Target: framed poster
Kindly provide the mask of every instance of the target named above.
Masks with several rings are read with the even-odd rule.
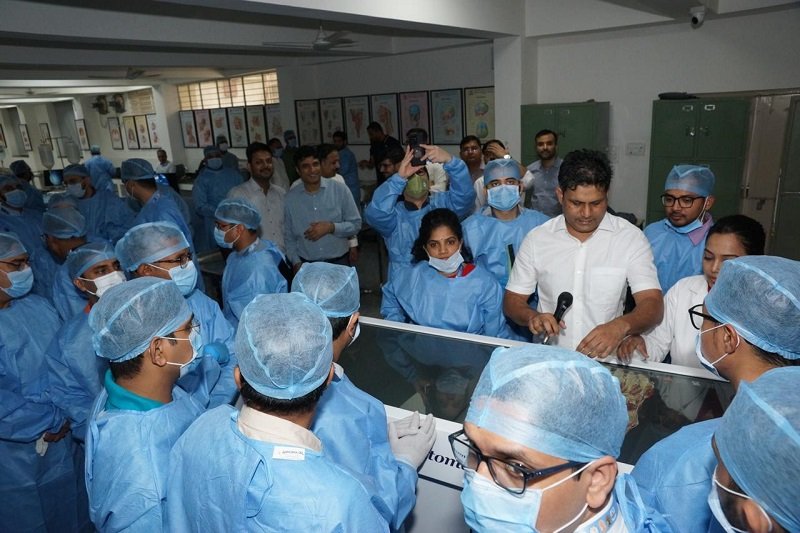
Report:
[[[296,121],[298,130],[298,143],[301,145],[315,145],[320,144],[322,137],[320,126],[320,109],[318,100],[295,100]]]
[[[344,109],[345,131],[349,144],[358,145],[369,145],[369,138],[366,131],[366,127],[369,121],[369,100],[368,96],[344,97]]]
[[[451,89],[445,90],[431,91],[431,102],[432,142],[436,144],[443,144],[458,145],[463,137],[463,110],[461,89]]]
[[[494,96],[494,87],[464,88],[465,124],[465,135],[476,135],[482,143],[495,137],[494,118],[495,113]]]
[[[214,140],[221,135],[228,139],[229,145],[231,138],[228,125],[226,110],[224,108],[210,109],[211,123]]]
[[[270,138],[278,138],[282,139],[284,131],[279,104],[270,104],[265,107],[266,118],[268,137]]]
[[[135,122],[137,134],[139,145],[141,149],[148,149],[152,148],[147,121],[147,117],[143,115],[135,116]]]
[[[319,100],[322,131],[322,142],[331,144],[333,141],[333,134],[337,131],[344,131],[344,125],[342,109],[342,98],[328,98]]]
[[[371,121],[378,122],[382,127],[385,134],[397,138],[402,138],[399,128],[397,96],[394,92],[390,94],[371,95],[370,99],[371,107]]]
[[[22,140],[23,146],[26,151],[31,151],[33,150],[28,131],[27,124],[20,124],[19,127],[20,133]]]
[[[245,112],[247,119],[247,124],[248,134],[250,142],[259,142],[266,143],[267,141],[263,106],[260,105],[256,106],[249,106],[245,107]]]
[[[123,116],[122,119],[123,129],[127,143],[128,149],[139,149],[140,147],[138,139],[136,132],[136,128],[135,121],[133,116]]]
[[[184,147],[187,148],[196,148],[199,146],[198,142],[197,133],[194,120],[194,115],[192,111],[180,111],[179,114]]]
[[[215,144],[215,141],[211,126],[211,122],[209,110],[202,109],[204,110],[194,110],[195,121],[197,129],[199,147],[203,148]]]
[[[7,143],[2,125],[1,123],[0,126],[0,145],[4,148],[8,147]]]
[[[409,129],[416,128],[421,128],[430,133],[428,94],[427,91],[399,93],[400,111],[400,129],[401,135],[405,138],[406,133]]]
[[[41,143],[46,144],[52,147],[52,141],[49,126],[47,123],[40,123],[39,126],[41,138]]]
[[[146,116],[146,120],[151,144],[151,148],[161,148],[161,141],[158,130],[157,125],[157,114],[150,114]]]
[[[124,149],[120,124],[119,117],[108,117],[107,120],[107,127],[109,132],[111,143],[112,148],[116,150],[120,150]]]
[[[246,148],[248,144],[247,133],[247,124],[245,116],[244,108],[240,107],[227,108],[228,121],[231,135],[230,139],[231,147],[238,148]]]
[[[75,121],[77,132],[78,130],[79,144],[83,151],[90,151],[90,142],[88,138],[88,134],[86,128],[85,119],[76,119]]]

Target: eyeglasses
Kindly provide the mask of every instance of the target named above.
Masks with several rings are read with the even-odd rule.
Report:
[[[188,253],[182,255],[175,259],[155,261],[154,263],[162,263],[173,264],[178,265],[179,264],[181,268],[186,268],[189,262],[191,262],[193,257],[191,252],[186,252]]]
[[[480,152],[481,150],[479,146],[466,146],[461,149],[462,152]]]
[[[662,205],[667,207],[671,207],[675,204],[676,200],[681,208],[689,208],[693,205],[696,200],[705,198],[700,196],[683,196],[677,197],[667,194],[662,194],[661,199]]]
[[[703,320],[707,320],[711,321],[715,323],[720,323],[717,319],[707,314],[701,312],[703,304],[698,304],[689,309],[688,312],[689,313],[691,322],[694,328],[698,330],[701,330]]]
[[[585,463],[571,461],[560,465],[538,470],[528,469],[517,464],[497,458],[485,455],[468,440],[463,430],[451,434],[448,438],[455,458],[463,468],[475,471],[482,461],[486,463],[494,481],[500,487],[513,494],[520,495],[524,493],[527,486],[530,482],[543,478],[568,469],[582,467]]]
[[[186,327],[175,330],[174,333],[185,331],[195,331],[199,333],[199,331],[201,326],[200,324],[194,316],[193,315],[189,325]]]
[[[22,259],[15,261],[0,261],[0,263],[6,264],[11,266],[13,271],[21,271],[26,267],[30,265],[29,258],[24,258],[26,259]]]

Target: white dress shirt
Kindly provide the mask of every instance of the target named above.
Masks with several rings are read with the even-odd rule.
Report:
[[[554,312],[559,294],[564,291],[572,292],[574,302],[563,318],[566,326],[557,337],[551,340],[551,344],[574,349],[593,328],[622,315],[627,285],[635,293],[651,289],[660,289],[650,245],[640,230],[622,218],[606,213],[596,231],[583,243],[568,233],[564,216],[560,215],[531,231],[523,240],[509,279],[506,289],[517,294],[530,295],[538,288],[539,300],[538,311],[550,313]]]
[[[249,201],[261,213],[261,238],[269,240],[276,244],[284,253],[286,252],[284,240],[284,202],[285,190],[275,185],[270,185],[266,195],[260,185],[251,178],[230,190],[227,195],[226,199],[239,198]]]

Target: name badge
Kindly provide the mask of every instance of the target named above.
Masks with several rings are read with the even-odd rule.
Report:
[[[305,461],[305,449],[303,448],[282,446],[275,446],[273,452],[272,458],[275,459],[298,461]]]

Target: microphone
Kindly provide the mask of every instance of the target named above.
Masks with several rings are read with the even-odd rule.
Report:
[[[554,317],[557,322],[560,322],[562,318],[565,313],[571,306],[573,302],[573,297],[570,292],[564,291],[558,297],[557,302],[556,309],[554,313]],[[543,340],[543,344],[547,344],[551,336],[546,335]]]

